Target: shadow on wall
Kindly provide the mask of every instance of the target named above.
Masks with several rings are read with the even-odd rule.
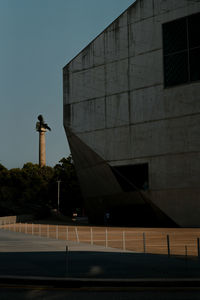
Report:
[[[119,195],[112,196],[99,199],[94,198],[89,200],[90,210],[88,215],[90,224],[117,226],[132,227],[163,227],[174,228],[179,227],[175,222],[163,214],[159,211],[155,211],[157,210],[149,204],[142,201],[140,193],[136,192],[130,193],[126,193]],[[134,194],[135,201],[129,199],[132,193]],[[105,221],[105,217],[108,212],[109,214],[109,220]]]
[[[148,163],[136,165],[112,167],[92,149],[82,141],[79,137],[75,135],[69,127],[65,127],[76,170],[80,183],[84,199],[85,199],[85,210],[91,224],[100,225],[105,224],[104,217],[106,213],[110,213],[109,225],[126,226],[169,227],[177,227],[177,226],[170,217],[165,214],[161,209],[154,204],[150,196],[148,188]]]
[[[129,204],[131,205],[121,206],[116,206],[112,208],[111,209],[111,223],[114,225],[121,225],[143,227],[163,227],[163,224],[160,223],[154,211],[148,205],[144,204],[137,204],[133,205]],[[174,228],[174,224],[170,224],[173,226]]]

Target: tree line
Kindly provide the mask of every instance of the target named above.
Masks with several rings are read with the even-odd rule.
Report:
[[[45,166],[40,168],[38,164],[34,164],[30,162],[26,163],[22,168],[15,168],[8,170],[7,168],[0,164],[0,216],[30,214],[37,218],[44,218],[49,216],[53,210],[58,209],[58,185],[57,181],[60,180],[60,201],[59,210],[63,215],[70,216],[77,208],[81,209],[83,206],[83,201],[71,154],[68,158],[63,158],[53,167]]]

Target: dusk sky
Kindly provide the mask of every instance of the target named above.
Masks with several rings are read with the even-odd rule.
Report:
[[[46,133],[46,155],[47,165],[54,166],[63,157],[68,156],[70,152],[63,127],[62,96],[62,68],[117,17],[135,1],[133,0],[0,0],[0,39],[1,43],[0,52],[0,99],[1,103],[0,116],[0,163],[9,169],[21,167],[27,162],[38,163],[38,134],[35,129],[38,114],[43,114],[45,120],[53,130]]]

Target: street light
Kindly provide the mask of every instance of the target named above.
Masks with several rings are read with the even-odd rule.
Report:
[[[57,210],[59,213],[60,201],[60,186],[61,180],[59,180],[57,181],[58,185],[58,193],[57,197],[58,195],[57,204]]]

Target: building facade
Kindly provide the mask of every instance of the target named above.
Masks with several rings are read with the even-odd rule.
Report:
[[[112,223],[121,225],[152,226],[200,226],[200,67],[200,0],[137,0],[121,15],[71,61],[63,69],[64,125],[85,201],[87,214],[92,222],[101,223],[105,213],[109,211]]]

